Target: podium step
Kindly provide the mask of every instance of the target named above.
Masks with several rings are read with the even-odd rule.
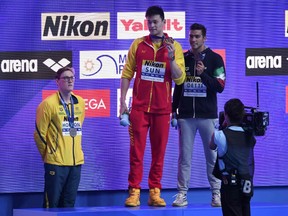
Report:
[[[164,207],[158,207],[142,206],[130,208],[120,206],[98,207],[85,207],[49,209],[36,208],[26,209],[13,209],[13,216],[164,216],[194,216],[192,215],[199,216],[197,215],[206,216],[222,216],[221,208],[216,208],[206,204],[190,204],[186,207],[174,207],[170,206]],[[256,204],[252,203],[251,206],[251,212],[253,216],[269,216],[273,215],[282,216],[288,216],[288,204],[278,204],[260,203]]]

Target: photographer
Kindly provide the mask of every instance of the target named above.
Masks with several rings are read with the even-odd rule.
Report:
[[[251,216],[250,207],[250,201],[253,194],[253,179],[254,160],[253,151],[256,141],[251,130],[250,132],[243,129],[242,122],[245,112],[244,105],[239,99],[235,98],[236,99],[231,99],[225,103],[224,110],[224,123],[227,127],[222,130],[216,130],[212,136],[210,147],[213,150],[217,150],[218,155],[213,174],[222,181],[221,186],[221,199],[223,216]],[[253,168],[250,170],[250,164],[252,164]]]

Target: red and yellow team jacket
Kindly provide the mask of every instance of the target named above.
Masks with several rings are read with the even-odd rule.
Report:
[[[170,63],[168,56],[168,51],[162,43],[158,44],[153,44],[149,35],[144,37],[136,39],[132,43],[127,56],[125,66],[122,72],[122,77],[131,80],[136,72],[133,89],[132,107],[137,110],[146,112],[164,114],[171,113],[171,97],[172,83]],[[182,77],[173,80],[178,85],[182,84],[185,79],[185,67],[182,46],[176,41],[174,41],[175,53],[175,59],[182,72]],[[169,37],[166,33],[164,37]]]
[[[34,138],[35,142],[44,162],[45,163],[57,165],[62,166],[72,166],[79,165],[84,163],[84,155],[82,149],[82,125],[84,120],[85,114],[85,104],[83,99],[79,96],[72,94],[72,98],[74,105],[74,126],[77,130],[77,134],[74,138],[70,136],[69,132],[69,128],[70,128],[66,113],[62,104],[60,97],[59,92],[56,92],[42,101],[39,105],[37,109],[36,120],[36,128],[34,134]],[[71,102],[68,106],[71,113]]]

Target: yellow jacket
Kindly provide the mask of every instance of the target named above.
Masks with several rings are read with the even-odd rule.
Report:
[[[56,92],[41,102],[37,109],[36,120],[36,128],[34,134],[34,138],[38,149],[45,163],[63,166],[72,166],[79,165],[84,163],[84,155],[82,150],[82,146],[81,142],[82,138],[82,125],[84,120],[85,114],[85,104],[83,99],[79,96],[72,94],[72,98],[74,103],[74,126],[77,130],[77,134],[74,138],[70,136],[69,131],[69,124],[68,119],[61,101],[59,92]],[[68,106],[71,114],[71,102]]]
[[[178,85],[182,84],[185,80],[186,76],[184,58],[182,47],[178,41],[174,41],[175,51],[175,60],[182,72],[182,76],[176,79],[172,79],[172,74],[171,69],[170,62],[168,59],[168,52],[163,43],[159,44],[159,47],[153,43],[149,35],[134,40],[129,50],[125,66],[122,72],[122,77],[131,80],[136,72],[133,89],[133,94],[132,105],[133,109],[151,113],[166,114],[171,113],[172,101],[171,97],[172,93],[172,80]],[[149,74],[161,74],[160,81],[156,79],[151,78],[147,80],[143,76],[147,70],[155,70]],[[164,33],[165,38],[169,36]]]

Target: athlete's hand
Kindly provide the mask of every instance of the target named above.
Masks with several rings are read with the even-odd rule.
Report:
[[[175,58],[175,54],[174,39],[171,37],[167,37],[169,38],[165,38],[163,42],[168,51],[168,57],[170,61],[173,61]]]
[[[172,113],[171,120],[171,126],[175,128],[177,131],[178,126],[177,121],[177,117],[176,113]]]
[[[129,111],[125,102],[122,103],[120,102],[119,117],[120,118],[123,113],[129,113]]]
[[[202,61],[197,61],[196,65],[196,69],[197,75],[201,75],[203,73],[206,68]]]

